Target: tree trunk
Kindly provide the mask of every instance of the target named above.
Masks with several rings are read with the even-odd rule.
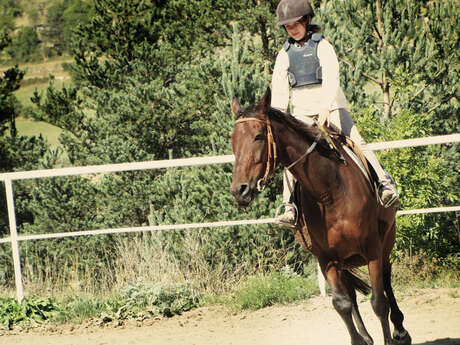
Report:
[[[387,80],[386,75],[384,72],[382,79],[382,88],[384,103],[384,112],[383,117],[385,121],[391,119],[391,102],[390,89],[390,85]]]
[[[270,58],[269,53],[269,41],[267,33],[267,28],[266,21],[264,18],[260,17],[259,18],[258,23],[259,21],[260,32],[262,43],[263,54],[265,58],[269,59]]]

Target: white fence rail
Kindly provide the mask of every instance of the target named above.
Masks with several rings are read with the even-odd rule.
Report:
[[[102,165],[18,172],[0,174],[0,181],[4,181],[6,192],[10,232],[10,237],[0,239],[0,243],[11,242],[15,277],[17,299],[21,302],[24,296],[19,251],[19,242],[22,241],[80,236],[150,231],[160,231],[178,229],[186,229],[235,226],[240,225],[263,224],[273,223],[275,218],[267,218],[255,220],[227,221],[190,224],[183,224],[148,226],[138,227],[95,230],[59,233],[19,236],[17,230],[12,181],[17,180],[74,175],[105,173],[178,167],[228,163],[233,163],[234,159],[233,155],[166,160]],[[372,150],[378,150],[411,147],[456,142],[460,142],[460,133],[450,135],[376,143],[371,143],[366,146]],[[460,205],[451,207],[445,207],[398,211],[398,215],[455,211],[460,211]]]

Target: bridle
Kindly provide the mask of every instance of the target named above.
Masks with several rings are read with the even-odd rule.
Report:
[[[269,178],[276,168],[277,160],[277,151],[276,144],[274,140],[272,128],[270,119],[267,117],[266,121],[257,118],[251,117],[249,118],[240,118],[235,121],[235,124],[251,121],[255,121],[260,122],[265,124],[267,129],[267,161],[265,173],[263,177],[257,181],[257,189],[260,193],[262,191],[268,183]],[[321,132],[315,139],[315,140],[306,151],[305,153],[287,167],[285,168],[288,170],[300,162],[304,158],[308,156],[315,148],[319,141],[321,137]]]
[[[270,176],[276,168],[277,160],[277,153],[276,144],[274,140],[270,119],[267,117],[266,121],[250,117],[252,118],[240,118],[235,121],[235,125],[239,123],[251,121],[255,121],[260,122],[265,124],[267,129],[267,161],[265,173],[263,177],[257,181],[257,189],[259,192],[263,191],[268,182]]]

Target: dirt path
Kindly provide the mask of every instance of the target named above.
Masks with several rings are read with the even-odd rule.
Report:
[[[0,345],[148,345],[288,345],[332,345],[349,344],[349,339],[345,327],[332,307],[330,298],[315,297],[299,305],[272,307],[254,312],[249,312],[233,315],[219,307],[204,308],[196,309],[181,316],[170,319],[148,321],[141,324],[109,325],[102,328],[94,326],[60,326],[45,331],[36,330],[21,334],[0,336]],[[411,334],[414,345],[460,345],[460,289],[442,289],[440,290],[423,290],[400,299],[400,306],[405,315],[405,325]],[[380,326],[371,309],[369,301],[361,301],[360,308],[369,331],[373,337],[376,345],[383,345]]]

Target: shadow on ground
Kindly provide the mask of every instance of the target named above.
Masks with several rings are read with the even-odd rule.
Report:
[[[412,344],[415,345],[460,345],[460,339],[458,338],[453,339],[451,338],[445,338],[443,339],[439,339],[432,341],[422,343]]]

